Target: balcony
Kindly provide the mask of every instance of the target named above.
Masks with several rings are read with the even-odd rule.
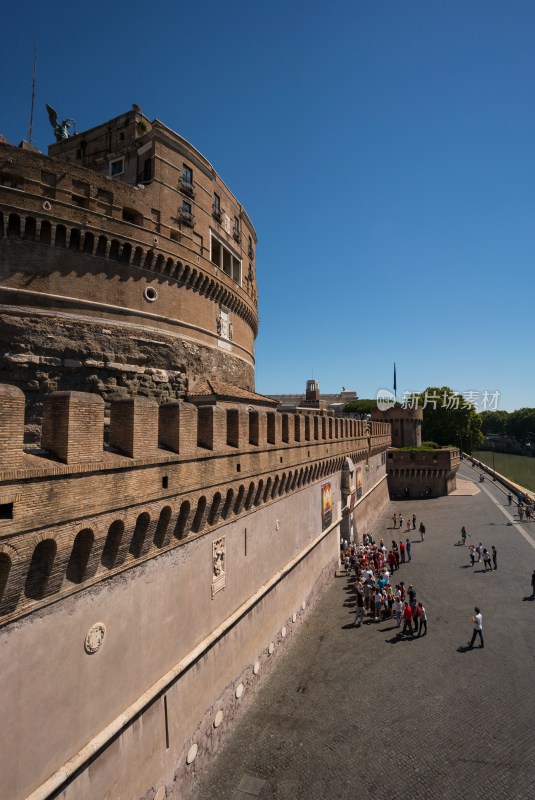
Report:
[[[220,207],[214,205],[212,209],[212,215],[217,222],[221,223],[222,219],[222,212]]]
[[[179,182],[179,191],[186,195],[190,197],[194,197],[194,189],[193,182],[187,179],[183,176],[181,176]]]
[[[194,227],[194,217],[192,213],[188,211],[180,209],[179,214],[179,219],[182,224],[188,227]]]

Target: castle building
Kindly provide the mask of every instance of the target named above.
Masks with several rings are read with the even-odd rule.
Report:
[[[48,393],[57,389],[97,392],[107,400],[135,393],[162,401],[182,397],[210,376],[247,390],[254,390],[254,343],[258,328],[257,296],[255,270],[256,232],[245,210],[207,160],[192,145],[158,120],[149,121],[135,105],[130,111],[82,133],[51,145],[47,156],[27,147],[16,147],[0,140],[0,378],[24,390],[30,415]]]
[[[361,540],[388,500],[385,459],[391,440],[389,423],[334,417],[324,412],[317,384],[309,386],[307,414],[279,412],[275,401],[255,393],[253,348],[257,327],[254,229],[242,207],[209,164],[193,147],[157,120],[151,122],[136,108],[105,124],[51,146],[49,156],[0,142],[0,635],[3,744],[0,753],[1,796],[13,800],[177,800],[185,794],[300,626],[339,567],[340,537]],[[29,419],[37,448],[28,446],[24,428]]]

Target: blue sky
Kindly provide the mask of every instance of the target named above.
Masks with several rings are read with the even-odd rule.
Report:
[[[39,43],[34,143],[45,151],[52,138],[44,103],[75,119],[81,131],[127,110],[134,102],[191,141],[211,162],[249,212],[258,233],[257,269],[260,301],[260,331],[256,346],[258,392],[300,392],[313,372],[325,393],[353,387],[361,397],[374,396],[377,388],[392,386],[392,362],[396,361],[399,392],[446,384],[457,391],[501,392],[500,408],[535,406],[534,334],[535,182],[535,4],[513,0],[364,0],[321,2],[239,2],[69,3],[59,0],[53,4],[29,2],[23,11],[9,3],[2,16],[0,132],[16,143],[27,136],[34,41]]]

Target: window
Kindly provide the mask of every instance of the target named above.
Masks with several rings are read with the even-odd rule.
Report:
[[[183,183],[192,185],[193,183],[193,174],[192,169],[185,165],[183,165],[182,175],[182,179]]]
[[[192,227],[194,223],[192,212],[192,205],[189,201],[183,200],[181,208],[179,214],[180,220],[186,225]]]
[[[233,238],[238,242],[240,242],[241,237],[240,233],[240,229],[238,217],[234,217],[233,226]]]
[[[211,237],[211,262],[241,286],[241,260],[227,247],[218,239],[213,234]]]
[[[121,175],[124,173],[124,160],[125,159],[121,158],[110,162],[110,176],[113,177]]]
[[[179,190],[191,197],[195,196],[194,195],[193,182],[193,172],[191,168],[184,164],[182,170],[182,174],[180,177],[179,186]]]
[[[248,249],[248,257],[253,260],[254,254],[253,245],[252,238],[253,237],[249,236]]]
[[[152,180],[152,158],[147,158],[144,162],[142,177],[142,182],[148,182]]]
[[[220,196],[214,193],[213,200],[213,209],[212,214],[215,219],[219,222],[221,222],[222,215],[221,212],[221,205],[220,200]]]

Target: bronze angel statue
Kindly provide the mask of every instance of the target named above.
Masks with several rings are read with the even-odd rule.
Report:
[[[53,128],[56,141],[61,141],[69,138],[69,128],[71,127],[71,123],[75,124],[75,120],[68,118],[64,119],[61,123],[58,123],[57,113],[50,105],[46,104],[48,114],[50,123]]]

